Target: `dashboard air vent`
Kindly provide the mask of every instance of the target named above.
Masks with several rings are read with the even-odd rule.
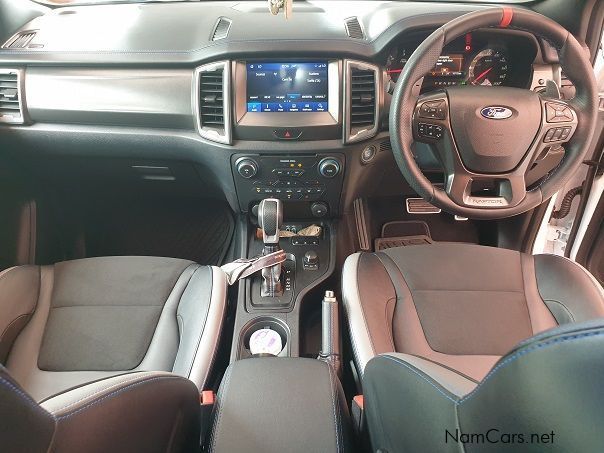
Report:
[[[353,68],[351,72],[351,116],[350,121],[352,126],[372,126],[375,122],[376,91],[375,84],[375,73],[371,70],[358,70]]]
[[[212,41],[215,41],[225,39],[228,35],[232,22],[230,19],[224,17],[220,17],[217,22],[214,28],[212,35]]]
[[[20,79],[20,73],[16,70],[12,70],[0,69],[0,123],[23,123],[23,112],[21,100]]]
[[[230,143],[230,103],[229,99],[230,87],[230,63],[227,61],[202,66],[197,70],[198,92],[198,122],[200,135],[207,139],[223,143]]]
[[[36,30],[26,31],[20,32],[16,34],[7,41],[2,47],[5,48],[27,48],[32,40],[36,35]]]
[[[359,39],[364,39],[364,35],[363,30],[359,21],[357,17],[352,17],[345,20],[345,25],[347,33],[350,38]]]
[[[353,142],[368,138],[374,135],[377,131],[378,124],[379,89],[379,69],[377,66],[356,61],[346,60],[345,65],[346,97],[346,114],[345,137],[345,142]]]

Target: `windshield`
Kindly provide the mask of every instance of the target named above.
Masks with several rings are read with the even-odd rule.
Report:
[[[97,4],[120,3],[147,3],[170,2],[184,2],[211,1],[209,0],[34,0],[36,2],[52,6],[82,5],[87,4]],[[517,4],[530,2],[534,0],[407,0],[409,1],[453,3],[509,3],[507,4],[513,3]],[[294,0],[294,4],[299,1],[298,0]]]

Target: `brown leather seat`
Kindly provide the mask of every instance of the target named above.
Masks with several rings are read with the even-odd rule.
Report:
[[[519,342],[545,330],[567,323],[585,321],[604,316],[604,294],[598,282],[581,266],[565,258],[551,255],[530,255],[508,250],[465,244],[444,243],[431,245],[395,248],[376,253],[357,253],[347,259],[343,272],[343,297],[348,319],[356,363],[361,377],[368,361],[377,354],[397,352],[434,362],[475,382],[482,380],[496,362]]]

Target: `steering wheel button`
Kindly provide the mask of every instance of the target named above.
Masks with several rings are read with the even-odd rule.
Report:
[[[552,138],[554,134],[556,129],[554,128],[552,128],[548,130],[543,140],[543,141],[547,143],[552,141]]]
[[[564,127],[562,133],[560,136],[560,140],[566,140],[570,135],[572,128],[570,127]]]
[[[571,110],[566,106],[567,105],[548,102],[546,105],[546,120],[551,123],[573,121],[573,116]]]
[[[563,128],[556,128],[552,138],[553,141],[557,141],[560,140],[561,136],[563,132]]]

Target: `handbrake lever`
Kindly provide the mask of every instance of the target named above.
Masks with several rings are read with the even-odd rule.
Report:
[[[221,268],[227,277],[228,284],[232,285],[239,280],[247,277],[263,269],[282,263],[286,260],[286,252],[282,250],[278,250],[278,251],[248,259],[242,258],[226,264],[221,267]]]

